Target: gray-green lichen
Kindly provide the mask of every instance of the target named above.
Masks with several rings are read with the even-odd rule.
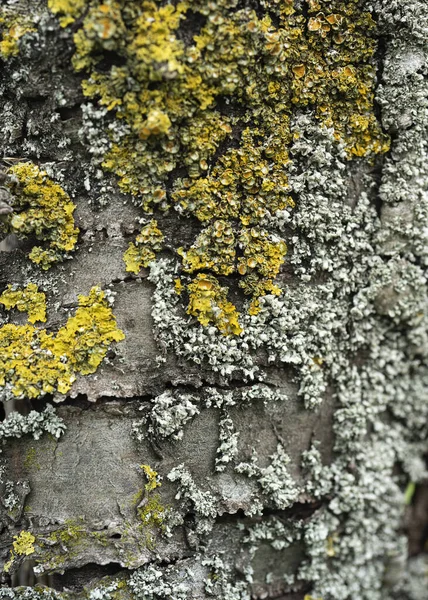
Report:
[[[204,554],[193,553],[192,562],[166,566],[160,561],[134,571],[129,583],[135,598],[190,598],[192,582],[204,582],[204,593],[223,600],[251,598],[257,552],[267,544],[278,554],[301,543],[305,555],[294,573],[283,573],[283,586],[311,586],[310,597],[328,600],[423,600],[428,586],[425,555],[408,559],[402,520],[406,508],[405,491],[408,483],[426,480],[428,363],[427,235],[428,202],[427,9],[422,0],[373,0],[354,4],[375,13],[385,47],[376,95],[384,130],[392,136],[391,152],[378,165],[366,160],[349,161],[346,144],[335,135],[334,127],[308,107],[300,106],[290,114],[287,173],[287,184],[296,204],[264,215],[260,225],[286,241],[289,248],[284,269],[277,274],[282,293],[259,297],[257,311],[239,314],[239,334],[227,336],[215,324],[215,314],[204,325],[183,309],[179,280],[185,267],[190,272],[193,255],[202,256],[214,234],[228,229],[223,225],[204,230],[184,253],[184,262],[169,249],[150,264],[149,280],[154,284],[152,312],[155,336],[163,353],[158,358],[161,369],[168,352],[218,374],[229,389],[164,390],[142,406],[143,417],[134,426],[137,442],[184,444],[186,431],[206,410],[216,410],[219,437],[209,478],[202,486],[186,462],[171,469],[165,480],[174,487],[177,502],[175,526],[180,527],[186,514],[194,515],[193,545]],[[296,382],[303,409],[320,410],[331,396],[336,407],[333,422],[335,441],[331,462],[322,456],[322,449],[313,444],[301,459],[307,477],[302,484],[289,475],[293,466],[279,436],[276,453],[240,460],[241,428],[229,410],[261,397],[268,403],[275,393],[272,387],[255,385],[239,391],[233,388],[237,378],[271,381],[273,369]],[[236,483],[243,477],[253,485],[245,515],[258,515],[259,523],[241,522],[245,556],[238,565],[227,547],[222,555],[215,546],[202,547],[208,533],[214,537],[219,515],[224,514],[224,502],[218,488],[224,477]],[[108,111],[94,101],[84,107],[84,134],[96,162],[130,135],[129,124],[109,120]],[[321,508],[305,519],[284,520],[281,513],[268,519],[264,509],[283,511],[301,498],[316,501]],[[142,147],[152,143],[146,139],[168,134],[168,121],[152,111],[144,124]],[[111,587],[92,591],[94,598],[114,596],[114,583]],[[174,77],[160,77],[160,86],[174,86]],[[157,68],[161,74],[170,68],[161,64]],[[303,71],[301,65],[295,65],[297,78]],[[266,585],[273,578],[266,572]],[[216,10],[214,2],[206,10]],[[98,177],[108,187],[102,173]]]
[[[47,589],[40,586],[34,587],[20,587],[12,588],[0,587],[0,599],[3,600],[64,600],[67,596],[51,589]]]
[[[239,463],[236,467],[236,472],[246,474],[250,477],[255,477],[263,492],[273,503],[276,508],[282,510],[287,508],[297,501],[302,490],[298,487],[289,473],[287,466],[290,462],[290,458],[285,452],[282,446],[278,444],[276,452],[270,457],[270,464],[266,467],[259,467],[257,457],[254,453],[250,463]]]
[[[0,423],[0,441],[10,438],[18,438],[29,433],[36,441],[45,433],[49,433],[57,439],[64,433],[66,427],[62,418],[57,415],[54,408],[49,404],[41,413],[34,410],[25,416],[17,412],[12,412],[5,421]]]

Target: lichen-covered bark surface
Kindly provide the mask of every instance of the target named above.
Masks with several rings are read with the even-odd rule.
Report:
[[[423,0],[230,0],[169,2],[144,0],[3,0],[0,7],[0,141],[2,161],[0,192],[0,389],[4,417],[0,424],[0,599],[152,600],[281,598],[289,600],[426,600],[428,585],[427,525],[428,383],[427,297],[428,165],[427,7]]]

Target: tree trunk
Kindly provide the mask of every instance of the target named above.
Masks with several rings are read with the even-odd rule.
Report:
[[[157,0],[3,0],[0,10],[0,119],[3,168],[0,192],[0,392],[4,408],[0,431],[0,523],[1,599],[150,599],[425,600],[428,587],[427,391],[428,256],[427,49],[428,8],[423,0],[231,0],[172,2]]]

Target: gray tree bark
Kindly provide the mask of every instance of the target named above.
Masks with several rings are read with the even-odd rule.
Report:
[[[102,0],[3,0],[0,10],[0,117],[2,162],[0,282],[0,392],[4,408],[0,431],[0,531],[1,599],[152,599],[425,600],[428,593],[427,433],[428,103],[428,10],[425,0],[265,0],[174,3]]]

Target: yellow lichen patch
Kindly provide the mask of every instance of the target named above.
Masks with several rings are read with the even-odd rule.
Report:
[[[275,236],[271,236],[264,230],[258,227],[254,227],[250,229],[243,229],[240,236],[239,241],[240,245],[243,250],[243,256],[239,258],[238,265],[238,271],[243,277],[239,284],[246,294],[251,295],[256,298],[267,293],[275,294],[279,294],[281,290],[272,283],[278,274],[287,250],[287,246],[283,240]]]
[[[192,273],[199,270],[204,270],[208,269],[219,274],[228,275],[235,271],[235,237],[232,226],[228,221],[218,220],[202,231],[190,249],[186,251],[182,248],[178,248],[178,253],[183,259],[183,269],[187,272]]]
[[[14,536],[13,548],[11,551],[10,560],[4,565],[3,570],[4,572],[8,572],[14,561],[17,556],[27,556],[33,554],[35,551],[34,542],[35,544],[36,539],[33,534],[27,531],[21,531],[20,534]]]
[[[94,373],[104,358],[111,343],[123,340],[125,336],[117,326],[112,310],[100,288],[95,287],[90,290],[89,296],[78,295],[79,307],[74,316],[69,318],[66,324],[58,332],[54,341],[54,353],[58,356],[67,356],[69,366],[75,371],[83,375]]]
[[[141,467],[147,479],[147,482],[145,486],[145,491],[149,492],[161,486],[161,484],[158,480],[158,473],[152,469],[148,464],[142,464]]]
[[[7,59],[16,56],[19,52],[19,41],[25,34],[36,31],[31,20],[27,16],[9,12],[0,8],[0,58]]]
[[[164,532],[164,522],[168,509],[162,504],[160,494],[152,492],[161,486],[158,473],[146,464],[141,465],[141,468],[145,475],[147,482],[144,487],[144,491],[139,492],[136,496],[135,503],[138,503],[137,512],[139,518],[142,524],[140,530],[145,535],[145,543],[149,548],[153,546],[154,542],[153,537],[153,527]]]
[[[221,157],[209,176],[194,180],[190,179],[184,180],[182,187],[172,195],[173,200],[179,205],[181,210],[192,214],[202,221],[209,221],[217,218],[228,219],[238,219],[245,225],[259,222],[263,218],[294,204],[288,194],[289,190],[287,173],[285,168],[290,162],[287,151],[290,140],[289,120],[285,115],[280,120],[272,115],[272,123],[269,127],[268,123],[256,130],[246,129],[242,132],[240,149],[231,149]],[[269,141],[262,144],[256,142],[258,136],[266,137]]]
[[[192,282],[187,287],[189,295],[188,314],[195,316],[202,325],[206,326],[210,324],[214,325],[225,335],[233,334],[238,335],[243,332],[238,319],[239,315],[237,309],[231,302],[227,301],[227,289],[221,286],[214,276],[198,274]]]
[[[266,233],[261,227],[274,228],[276,217],[294,206],[287,177],[293,161],[291,149],[300,132],[291,130],[290,123],[297,112],[308,111],[344,145],[349,159],[385,152],[390,145],[374,113],[376,26],[372,15],[356,0],[311,0],[302,4],[287,0],[273,0],[267,9],[231,8],[227,0],[207,3],[201,0],[163,4],[149,0],[88,0],[86,14],[75,34],[76,52],[73,60],[74,68],[88,72],[82,87],[85,95],[105,107],[119,125],[105,130],[111,142],[102,162],[103,168],[116,174],[122,191],[132,194],[145,213],[173,208],[186,217],[194,217],[206,226],[191,245],[177,249],[183,264],[174,288],[180,295],[186,282],[190,297],[188,311],[203,324],[213,324],[225,333],[240,333],[236,308],[225,300],[226,293],[214,277],[197,274],[199,270],[222,276],[237,275],[240,288],[251,297],[248,310],[254,316],[260,309],[259,297],[282,292],[275,282],[286,253],[286,241]],[[125,252],[126,269],[134,273],[154,259],[156,248],[134,243]],[[116,53],[118,60],[108,69],[98,67],[105,51]],[[187,18],[202,24],[193,36],[185,23]],[[212,287],[204,291],[199,288],[204,279]],[[186,272],[197,276],[188,284]]]
[[[328,537],[326,541],[326,552],[327,556],[332,557],[334,557],[336,554],[335,544],[338,540],[338,534],[334,534],[329,536]]]
[[[67,252],[75,248],[79,231],[75,226],[73,215],[75,208],[68,195],[61,187],[50,179],[45,172],[35,165],[30,163],[19,163],[9,169],[11,191],[13,195],[12,205],[14,212],[8,219],[7,226],[8,232],[12,232],[22,237],[33,235],[40,241],[45,242],[43,246],[34,246],[29,255],[31,260],[45,270],[49,269],[55,262],[63,260]]]
[[[175,293],[180,296],[183,291],[184,287],[180,279],[178,278],[177,277],[174,281],[174,285]]]
[[[0,328],[0,386],[7,386],[13,396],[19,397],[36,398],[44,394],[57,391],[63,394],[67,393],[78,374],[86,375],[95,372],[97,368],[104,358],[111,343],[124,339],[124,333],[117,328],[116,321],[102,291],[94,286],[88,296],[79,295],[79,307],[76,312],[56,334],[48,333],[46,329],[39,329],[31,325],[21,325],[7,324]]]
[[[37,285],[30,283],[23,289],[15,288],[11,285],[8,285],[7,289],[0,295],[0,304],[3,304],[7,310],[15,308],[21,312],[26,312],[28,315],[28,320],[31,324],[37,322],[35,321],[46,322],[46,301],[44,292],[39,292]]]
[[[64,27],[74,22],[74,20],[83,14],[84,9],[87,3],[86,0],[48,0],[48,8],[55,14],[61,15],[60,20],[61,26]]]
[[[147,267],[150,262],[154,260],[156,256],[155,252],[161,250],[164,239],[164,237],[158,226],[157,221],[153,219],[145,226],[142,229],[135,239],[135,244],[131,242],[127,250],[124,254],[124,261],[128,272],[138,273],[142,267]]]

